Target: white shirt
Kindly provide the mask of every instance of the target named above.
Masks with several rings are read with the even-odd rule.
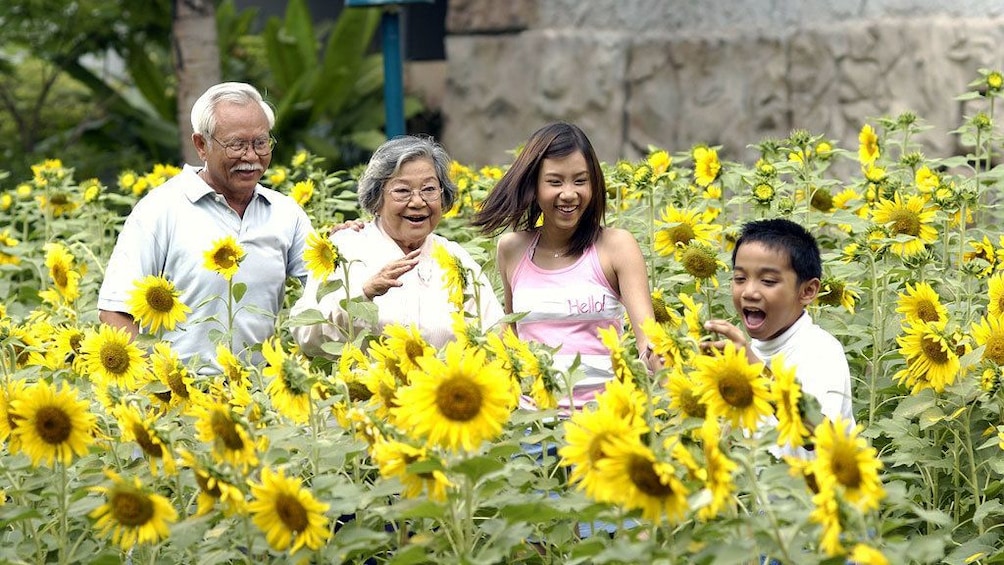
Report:
[[[136,282],[147,275],[162,275],[172,282],[180,293],[180,300],[192,310],[186,321],[174,330],[163,334],[185,363],[195,355],[208,364],[201,372],[215,373],[221,370],[216,361],[216,347],[226,330],[228,285],[224,277],[206,268],[204,255],[218,239],[232,235],[246,254],[232,282],[247,284],[246,293],[235,306],[232,346],[237,354],[273,336],[276,316],[282,306],[287,276],[306,280],[303,252],[312,227],[304,210],[290,197],[258,185],[242,219],[197,173],[198,169],[186,165],[182,172],[150,192],[138,202],[126,220],[108,264],[98,298],[98,309],[129,313],[127,302]],[[260,353],[249,360],[260,362]]]
[[[783,355],[785,365],[795,368],[796,376],[804,394],[811,395],[819,401],[822,415],[832,420],[839,416],[852,427],[855,423],[853,411],[850,373],[843,347],[839,341],[825,330],[814,323],[808,313],[804,312],[802,316],[789,328],[776,338],[764,341],[752,339],[750,345],[752,352],[769,366],[772,358],[779,354]],[[796,450],[786,447],[779,450],[780,455],[794,455],[804,458],[809,457],[809,452],[801,448]],[[770,422],[777,423],[772,417]]]
[[[500,320],[504,313],[491,285],[480,267],[461,245],[431,233],[422,244],[418,266],[400,277],[402,287],[392,287],[385,294],[372,298],[378,310],[378,327],[370,327],[357,317],[353,324],[356,332],[367,331],[379,334],[387,324],[414,325],[431,346],[440,347],[454,338],[452,327],[454,307],[448,301],[448,292],[443,282],[443,271],[431,255],[434,244],[442,245],[468,269],[473,273],[478,292],[479,302],[470,297],[465,304],[465,310],[472,315],[480,315],[481,329],[486,330]],[[327,323],[292,327],[291,333],[304,352],[310,355],[322,354],[321,345],[329,341],[344,342],[348,340],[349,318],[341,303],[348,296],[355,298],[363,297],[363,285],[385,265],[404,256],[400,247],[373,222],[368,222],[360,232],[346,228],[330,236],[340,255],[350,264],[347,285],[342,267],[338,267],[328,280],[342,281],[344,287],[323,296],[320,300],[316,298],[321,282],[313,276],[309,277],[302,296],[291,309],[291,317],[312,310],[319,311]]]

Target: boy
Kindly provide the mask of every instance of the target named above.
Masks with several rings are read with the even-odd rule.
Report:
[[[744,347],[750,362],[763,362],[769,366],[772,357],[781,353],[786,365],[795,368],[796,376],[804,392],[819,400],[822,414],[831,419],[841,416],[854,425],[849,368],[841,343],[825,330],[814,324],[805,307],[815,299],[820,287],[822,272],[820,252],[814,237],[801,225],[786,219],[767,219],[748,223],[743,227],[732,256],[733,267],[732,294],[734,307],[751,339],[748,343],[742,330],[726,320],[708,320],[704,328],[733,342],[737,348]],[[723,348],[725,340],[710,343],[712,347]]]

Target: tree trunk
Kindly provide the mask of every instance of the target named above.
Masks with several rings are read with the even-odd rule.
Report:
[[[200,162],[192,141],[191,109],[198,97],[210,87],[221,81],[220,60],[217,36],[215,10],[213,0],[174,0],[172,35],[175,73],[177,78],[177,119],[183,158],[185,162],[193,165]]]

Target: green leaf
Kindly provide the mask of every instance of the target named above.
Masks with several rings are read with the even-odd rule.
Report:
[[[323,105],[316,105],[311,116],[312,121],[320,117],[322,113],[337,115],[353,91],[355,80],[381,17],[381,9],[353,9],[344,9],[329,36],[317,80],[310,94],[312,99],[324,101]]]
[[[240,282],[233,284],[232,290],[233,296],[235,302],[240,302],[246,293],[247,289],[247,284]]]

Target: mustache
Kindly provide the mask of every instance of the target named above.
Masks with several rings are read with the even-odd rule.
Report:
[[[260,163],[239,163],[230,169],[231,172],[246,171],[259,171],[263,172],[264,170]]]

